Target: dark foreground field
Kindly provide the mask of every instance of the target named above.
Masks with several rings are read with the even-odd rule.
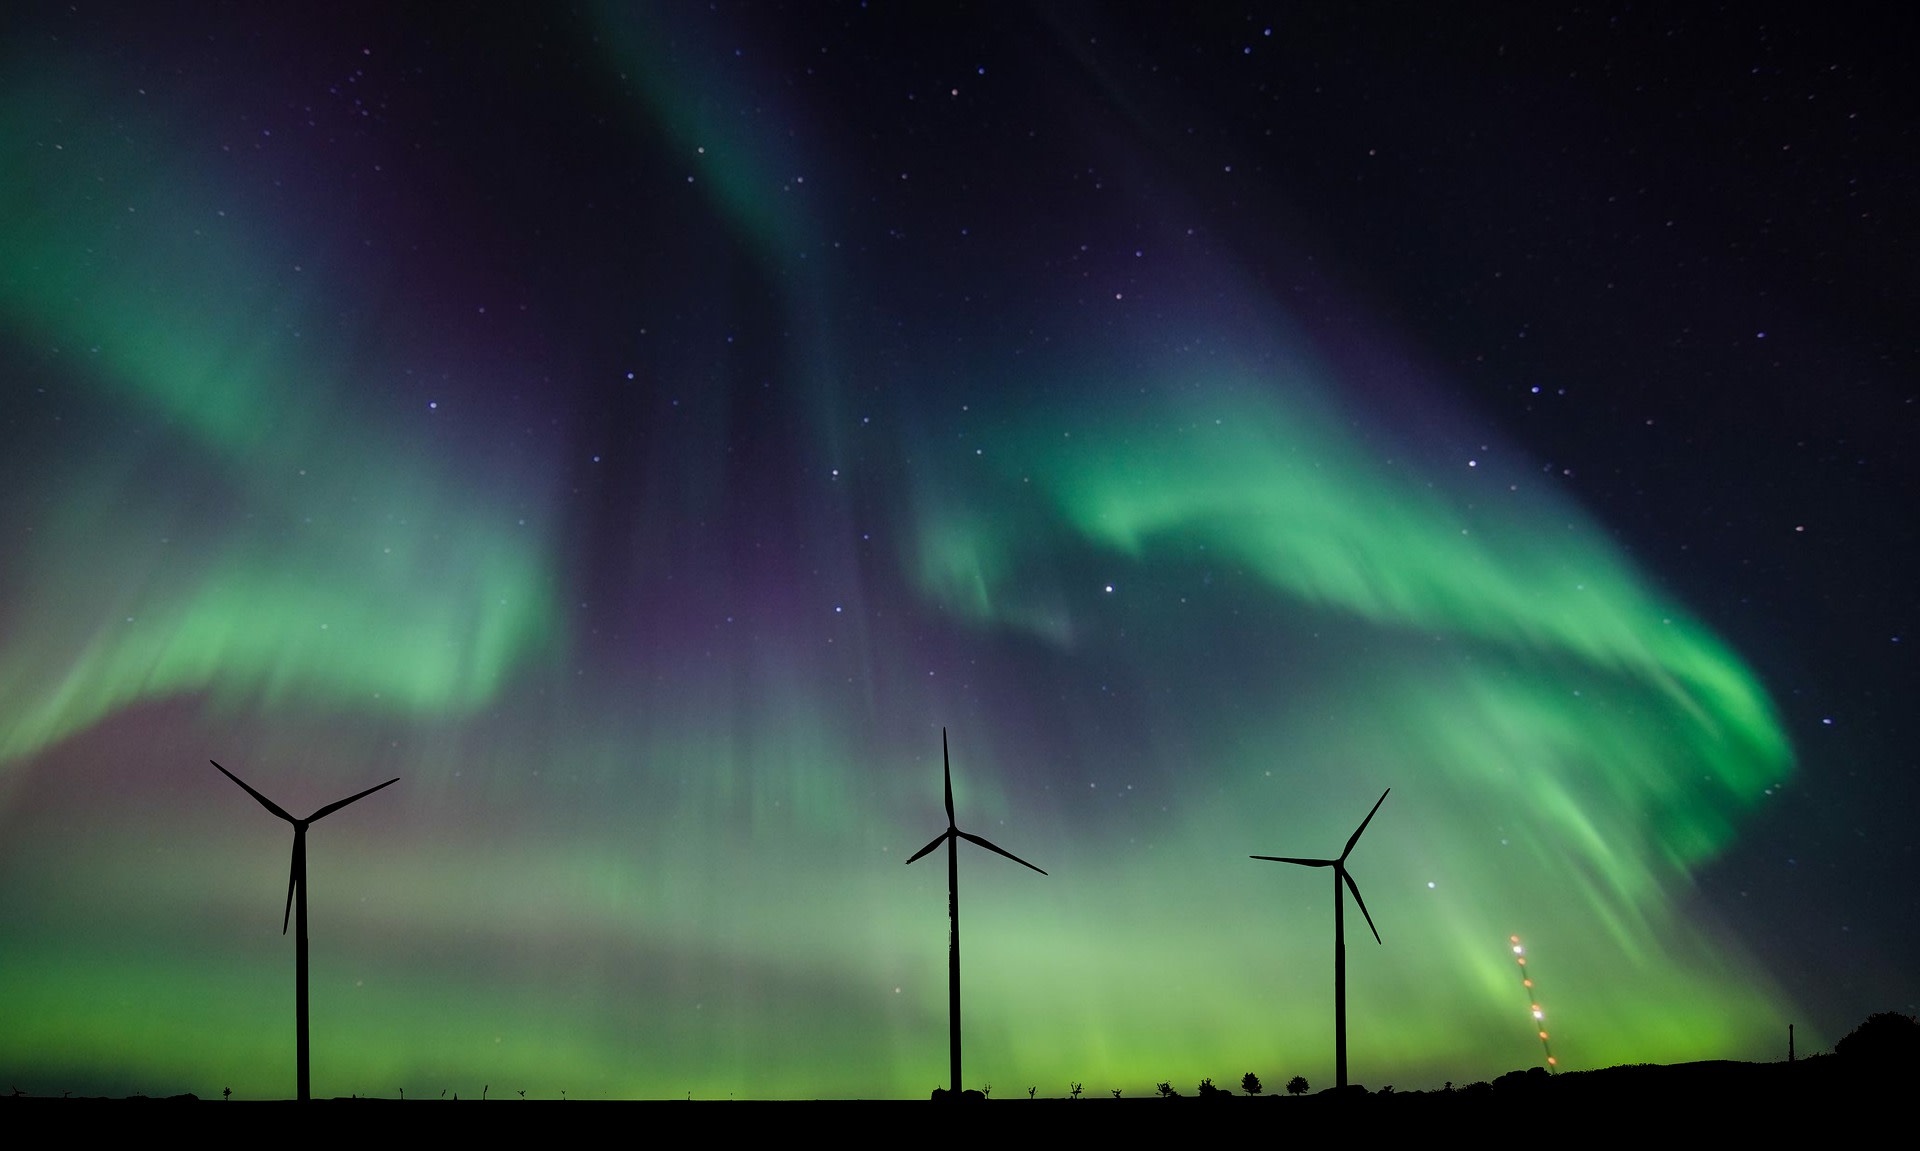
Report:
[[[321,1100],[301,1108],[297,1124],[303,1141],[471,1134],[484,1138],[625,1132],[703,1131],[715,1136],[770,1135],[927,1136],[935,1109],[964,1129],[1038,1135],[1175,1135],[1244,1130],[1299,1137],[1338,1130],[1364,1130],[1376,1136],[1501,1135],[1586,1141],[1598,1135],[1667,1139],[1737,1133],[1842,1132],[1875,1115],[1891,1115],[1912,1085],[1905,1076],[1862,1075],[1831,1056],[1790,1063],[1758,1064],[1719,1061],[1667,1066],[1626,1066],[1554,1076],[1516,1072],[1491,1083],[1449,1091],[1367,1092],[1359,1088],[1299,1096],[1037,1100],[1014,1098],[937,1106],[925,1101],[478,1101]],[[0,1098],[0,1130],[60,1131],[69,1136],[286,1133],[296,1104],[289,1102],[225,1102],[215,1099],[51,1099],[30,1097]]]

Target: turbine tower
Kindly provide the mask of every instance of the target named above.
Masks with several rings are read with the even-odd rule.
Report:
[[[963,838],[1044,875],[1048,873],[983,838],[960,830],[956,826],[945,727],[942,728],[943,766],[945,773],[945,806],[950,826],[906,861],[909,865],[932,851],[943,841],[947,844],[948,860],[950,935],[949,964],[950,1070],[951,1099],[960,1099],[961,1085],[960,940],[957,888],[957,841]]]
[[[1319,859],[1255,856],[1249,858],[1315,867],[1332,867],[1334,872],[1335,910],[1335,965],[1336,1085],[1343,1089],[1347,1084],[1347,1062],[1343,902],[1342,883],[1351,891],[1378,943],[1380,939],[1355,882],[1345,868],[1346,861],[1358,840],[1390,791],[1390,787],[1383,794],[1347,842],[1344,849],[1337,859]]]
[[[398,781],[398,777],[323,807],[304,819],[297,819],[217,763],[210,760],[217,769],[242,788],[271,813],[293,825],[294,831],[287,909],[283,917],[283,935],[287,930],[287,919],[293,917],[296,927],[296,986],[298,1099],[304,1102],[310,1099],[307,900],[306,883],[306,832],[312,823],[358,800]]]

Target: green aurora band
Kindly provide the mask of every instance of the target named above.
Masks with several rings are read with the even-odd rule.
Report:
[[[899,865],[939,820],[938,728],[952,728],[959,817],[1051,874],[963,859],[968,1078],[1000,1087],[1145,1091],[1157,1080],[1331,1078],[1331,911],[1322,877],[1248,861],[1250,853],[1332,853],[1383,787],[1394,790],[1351,861],[1386,946],[1349,938],[1351,1060],[1357,1080],[1413,1087],[1489,1076],[1538,1058],[1505,938],[1527,937],[1563,1066],[1763,1055],[1790,1009],[1768,975],[1692,898],[1692,875],[1731,843],[1743,813],[1792,770],[1792,752],[1753,673],[1556,495],[1488,463],[1460,476],[1383,451],[1331,398],[1340,384],[1273,315],[1262,337],[1290,353],[1236,370],[1113,360],[1049,376],[1048,403],[983,402],[992,448],[897,431],[843,487],[891,510],[880,573],[866,576],[843,623],[761,610],[734,630],[669,626],[708,603],[658,586],[627,663],[584,671],[592,643],[574,610],[558,466],[398,432],[374,378],[433,355],[379,308],[341,310],[358,280],[298,257],[340,237],[240,214],[202,139],[158,116],[133,121],[15,73],[0,114],[0,338],[89,433],[37,444],[12,436],[0,605],[0,900],[1,1070],[29,1090],[291,1092],[291,947],[276,931],[285,831],[204,764],[212,754],[294,811],[396,773],[403,784],[321,826],[312,838],[314,1076],[320,1094],[665,1097],[920,1096],[945,1077],[944,874]],[[769,259],[805,240],[752,196],[754,140],[712,208]],[[820,562],[852,568],[841,520],[825,512],[801,527]],[[643,108],[691,140],[720,120],[671,102],[678,80]],[[830,394],[813,411],[821,427],[855,424]],[[817,302],[793,302],[800,323],[825,331]],[[694,516],[640,529],[667,541]]]
[[[0,128],[8,170],[29,175],[0,190],[1,303],[7,325],[48,359],[80,360],[97,405],[130,405],[136,415],[86,446],[58,518],[9,567],[9,644],[0,654],[0,694],[8,704],[0,760],[27,755],[141,699],[199,690],[226,704],[299,698],[436,713],[478,707],[549,630],[551,607],[536,541],[515,537],[501,511],[476,506],[456,484],[343,414],[339,380],[356,369],[347,353],[315,354],[372,337],[330,317],[297,254],[254,235],[219,206],[228,197],[174,157],[186,148],[156,124],[120,136],[87,126],[109,118],[77,98],[78,85],[16,95]],[[28,108],[71,136],[72,151],[23,123]],[[195,522],[215,502],[229,522],[209,536]],[[108,564],[92,549],[102,539],[118,544]],[[157,491],[152,475],[188,475]]]

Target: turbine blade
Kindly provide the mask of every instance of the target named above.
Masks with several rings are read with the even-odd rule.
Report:
[[[950,828],[955,826],[955,812],[951,782],[950,760],[948,755],[946,730],[943,726],[943,767],[945,775],[945,807],[949,820]]]
[[[1344,868],[1339,868],[1339,874],[1355,899],[1375,936],[1377,944],[1381,942],[1377,929],[1373,923],[1355,882],[1350,875]]]
[[[1314,867],[1329,866],[1335,866],[1338,861],[1322,859],[1309,859],[1285,857],[1274,857],[1253,855],[1248,858],[1260,860],[1283,862]]]
[[[302,845],[300,834],[297,830],[290,867],[288,892],[285,911],[283,915],[283,936],[287,933],[293,904],[296,884],[301,880]]]
[[[325,806],[309,816],[306,822],[310,824],[315,821],[377,791],[398,781],[398,776],[383,783],[346,798]]]
[[[1370,811],[1367,816],[1353,834],[1339,858],[1343,863],[1351,851],[1390,791],[1390,787],[1383,794]]]
[[[956,830],[956,834],[978,845],[988,849],[1044,875],[1048,874],[1043,870],[983,838],[961,831]]]
[[[908,865],[926,855],[949,838],[952,833],[948,831],[940,834],[906,861]]]
[[[289,814],[262,794],[241,780],[216,762],[208,761],[230,779],[245,790],[270,812],[291,823],[297,821]]]

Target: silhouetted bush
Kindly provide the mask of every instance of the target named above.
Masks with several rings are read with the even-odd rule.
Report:
[[[1254,1096],[1260,1095],[1263,1089],[1261,1082],[1255,1073],[1249,1072],[1243,1076],[1241,1087],[1247,1095]]]
[[[1496,1078],[1491,1086],[1501,1094],[1529,1093],[1545,1086],[1550,1080],[1550,1075],[1544,1067],[1536,1065],[1530,1068],[1511,1071]]]
[[[1179,1097],[1179,1093],[1167,1082],[1164,1081],[1157,1084],[1157,1091],[1162,1098],[1174,1098]]]
[[[1302,1076],[1295,1075],[1287,1084],[1286,1088],[1289,1093],[1296,1096],[1306,1093],[1309,1089],[1308,1081]]]
[[[1889,1011],[1872,1014],[1835,1045],[1834,1052],[1850,1064],[1858,1064],[1869,1070],[1909,1069],[1920,1063],[1920,1021],[1911,1016]]]
[[[975,1089],[966,1089],[959,1093],[958,1100],[964,1102],[983,1101],[987,1098],[982,1091]],[[930,1100],[937,1102],[950,1101],[955,1098],[945,1087],[936,1087],[931,1091]]]

